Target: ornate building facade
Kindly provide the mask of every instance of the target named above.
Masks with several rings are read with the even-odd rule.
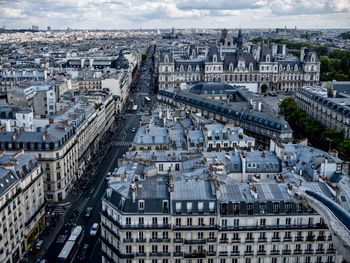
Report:
[[[314,86],[319,82],[320,72],[320,63],[316,53],[313,49],[305,48],[301,48],[299,58],[288,54],[285,45],[267,44],[259,45],[247,44],[243,44],[243,38],[241,30],[236,38],[232,38],[228,37],[227,31],[223,31],[218,45],[212,45],[202,49],[198,46],[192,45],[188,45],[188,54],[185,56],[176,56],[173,49],[158,52],[158,74],[159,88],[170,88],[175,87],[184,82],[193,82],[193,83],[205,81],[212,82],[225,82],[229,83],[254,84],[259,93],[264,93],[270,91],[295,92],[299,87],[306,86]]]

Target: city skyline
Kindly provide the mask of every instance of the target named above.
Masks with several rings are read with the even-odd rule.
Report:
[[[178,0],[153,1],[141,0],[126,1],[118,0],[74,1],[59,0],[53,3],[45,0],[32,2],[20,0],[12,1],[0,0],[0,24],[8,28],[28,28],[35,25],[44,30],[49,26],[53,29],[75,28],[80,29],[106,29],[169,28],[173,27],[180,28],[224,28],[273,28],[277,27],[318,28],[347,28],[350,24],[350,0],[337,1],[333,0],[315,1],[307,1],[303,0],[293,1],[286,0],[282,1],[255,0],[230,2],[220,1],[213,2],[206,0],[200,1]]]

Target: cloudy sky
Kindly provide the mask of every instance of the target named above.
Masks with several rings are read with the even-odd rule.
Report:
[[[174,27],[179,28],[193,28],[197,27],[204,28],[257,28],[294,27],[295,25],[299,28],[350,28],[350,0],[152,0],[16,0],[0,0],[0,26],[6,26],[6,28],[28,28],[32,25],[37,25],[43,28],[50,26],[54,29],[61,28],[99,29],[166,28]]]

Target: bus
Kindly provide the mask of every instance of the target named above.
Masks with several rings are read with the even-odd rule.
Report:
[[[135,113],[136,112],[138,108],[138,105],[134,105],[132,109]]]
[[[146,102],[149,103],[151,102],[151,99],[150,98],[146,96],[145,99]]]
[[[82,241],[84,233],[83,232],[83,227],[81,226],[77,226],[72,230],[71,234],[66,242],[59,255],[57,261],[60,263],[73,263],[78,252],[78,249]]]

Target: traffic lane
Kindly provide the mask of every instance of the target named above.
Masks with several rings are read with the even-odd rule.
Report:
[[[50,262],[55,262],[57,257],[64,246],[64,242],[57,243],[57,239],[61,236],[65,236],[66,240],[73,226],[67,225],[67,221],[73,214],[75,210],[69,210],[65,218],[65,223],[61,229],[56,236],[55,241],[51,246],[46,254],[45,258]],[[113,154],[109,154],[116,150],[111,147],[109,151],[99,167],[96,172],[94,178],[93,183],[88,187],[87,191],[83,193],[79,199],[76,202],[80,203],[85,199],[90,197],[90,193],[91,189],[89,189],[97,182],[98,182],[106,171],[109,163],[114,162]],[[85,226],[85,236],[87,232],[86,223],[83,218],[85,210],[83,210],[82,214],[78,218],[77,225]],[[101,186],[101,192],[103,193],[102,188]],[[90,205],[85,206],[87,207]],[[89,200],[88,203],[89,204]]]
[[[114,160],[110,164],[107,169],[104,169],[104,173],[101,179],[102,184],[100,188],[96,189],[97,194],[90,199],[87,204],[87,207],[93,207],[92,213],[89,219],[85,218],[85,214],[83,212],[80,218],[79,222],[81,225],[85,225],[84,233],[85,235],[81,247],[85,244],[89,244],[89,248],[87,256],[91,256],[90,252],[94,251],[97,244],[97,237],[91,237],[90,232],[91,226],[95,223],[100,224],[100,217],[99,212],[101,205],[101,201],[107,186],[107,183],[105,179],[107,172],[112,172],[116,168],[118,163],[118,159],[122,157],[122,156],[128,149],[128,147],[122,147],[112,146],[114,150]],[[132,115],[128,120],[128,124],[134,124],[134,126],[137,126],[138,116]],[[126,133],[126,139],[124,136],[124,140],[134,139],[132,138],[136,135],[133,133]],[[91,255],[95,257],[97,255]]]

